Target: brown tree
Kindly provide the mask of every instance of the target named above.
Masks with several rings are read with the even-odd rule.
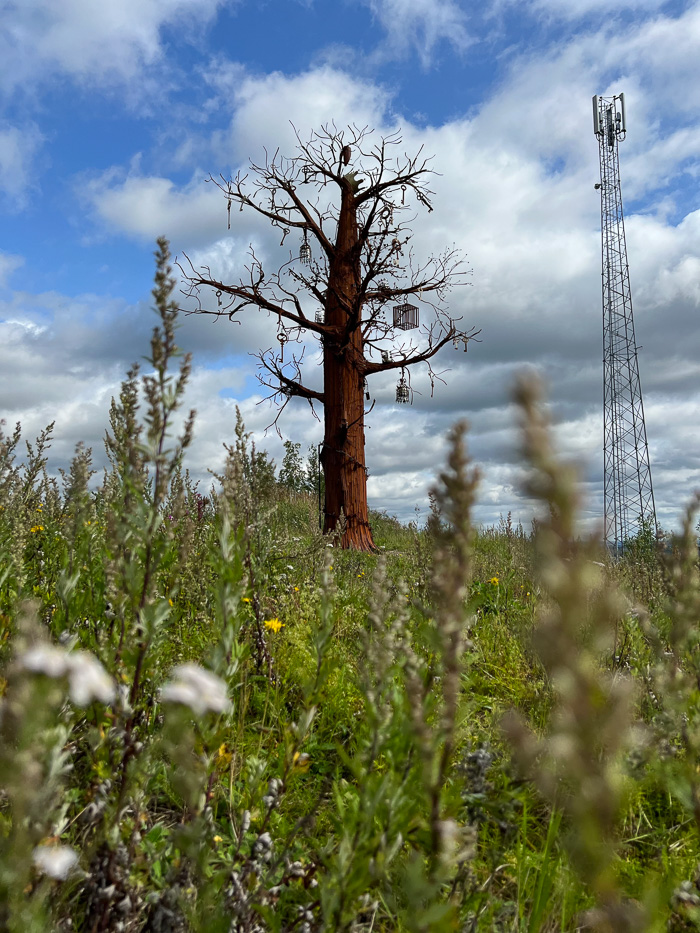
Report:
[[[251,305],[277,316],[280,348],[257,353],[262,374],[259,378],[273,393],[268,397],[281,404],[274,425],[290,398],[297,397],[323,405],[325,430],[321,458],[325,479],[325,532],[335,530],[342,511],[346,520],[341,546],[366,551],[374,549],[367,508],[364,419],[368,377],[389,370],[401,370],[402,395],[411,390],[403,376],[410,366],[426,362],[432,387],[438,375],[429,362],[447,342],[466,347],[478,332],[460,331],[444,307],[448,288],[465,282],[466,272],[461,254],[453,248],[420,264],[414,258],[408,225],[418,205],[432,210],[426,179],[434,173],[421,151],[413,156],[399,154],[402,141],[398,133],[375,141],[371,129],[352,127],[339,132],[334,125],[313,133],[306,144],[297,136],[297,155],[285,159],[278,152],[231,180],[210,178],[222,191],[228,202],[229,220],[232,205],[257,212],[282,231],[281,246],[293,229],[302,235],[300,250],[271,275],[266,272],[251,246],[246,279],[233,284],[215,279],[209,267],[196,270],[185,253],[187,295],[197,300],[194,312],[231,318]],[[301,333],[316,334],[323,347],[323,390],[317,390],[302,382],[301,367],[303,352],[290,354],[289,342],[301,343]],[[420,328],[421,346],[402,337],[415,314],[429,310],[431,321]],[[214,294],[218,305],[215,310],[205,308],[202,296]],[[386,320],[385,305],[400,303],[391,321]],[[419,304],[406,307],[410,295]]]

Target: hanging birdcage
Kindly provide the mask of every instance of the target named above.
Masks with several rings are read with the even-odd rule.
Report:
[[[394,326],[404,330],[412,329],[418,327],[419,322],[418,307],[405,302],[404,304],[394,306],[393,313],[393,322]]]
[[[304,232],[304,240],[300,248],[299,259],[304,264],[310,264],[312,255],[311,252],[311,248],[307,240],[307,231],[305,227]]]
[[[325,311],[321,308],[316,310],[315,315],[315,322],[321,324],[325,323]]]
[[[404,371],[402,370],[401,377],[397,385],[396,392],[396,402],[399,403],[405,404],[409,402],[409,388],[406,382]]]

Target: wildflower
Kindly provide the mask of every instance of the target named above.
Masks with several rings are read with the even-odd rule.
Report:
[[[223,840],[221,836],[216,834],[213,838],[213,842],[216,844],[221,843]]]
[[[60,846],[38,846],[33,853],[33,860],[38,870],[55,880],[65,880],[78,862],[78,855],[71,847],[59,845]]]
[[[297,586],[295,586],[294,589],[295,592],[299,592],[299,587]]]
[[[56,679],[68,675],[70,697],[75,704],[84,706],[96,699],[106,703],[114,699],[114,688],[111,679],[98,660],[86,652],[70,653],[63,649],[49,644],[43,644],[29,649],[19,660],[24,669]]]
[[[173,607],[174,605],[173,601],[170,597],[168,600],[168,602],[170,607]]]
[[[295,770],[306,772],[309,770],[310,764],[310,756],[306,753],[300,753],[297,751],[294,753],[292,765]]]
[[[495,576],[491,578],[490,583],[493,585],[497,585],[499,584],[499,580],[498,576]]]
[[[242,601],[246,603],[250,603],[251,601],[251,599],[247,597],[244,597],[243,596]]]
[[[68,655],[65,650],[49,644],[41,644],[27,650],[20,659],[23,669],[37,673],[41,673],[53,678],[61,677],[67,673],[67,659]]]
[[[188,706],[196,715],[202,715],[208,711],[219,713],[226,711],[230,705],[226,690],[226,685],[218,676],[194,663],[186,663],[176,667],[173,671],[173,679],[164,686],[161,695],[163,700]]]
[[[110,702],[115,698],[115,689],[112,679],[97,658],[88,652],[75,652],[68,655],[69,690],[72,701],[79,706],[88,706],[94,699],[106,704]]]
[[[35,525],[30,529],[30,533],[35,533],[39,531],[43,531],[45,526],[41,525]]]
[[[276,634],[284,627],[284,623],[281,623],[278,618],[273,618],[275,619],[265,620],[264,623],[265,627],[271,630]]]
[[[228,745],[224,741],[220,746],[215,757],[215,765],[218,770],[225,770],[229,766],[232,759],[232,753]]]

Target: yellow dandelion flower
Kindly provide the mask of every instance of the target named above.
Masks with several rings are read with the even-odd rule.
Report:
[[[264,623],[265,627],[271,630],[277,634],[281,629],[285,625],[277,618],[273,618],[275,619],[265,620]]]
[[[499,584],[499,580],[498,576],[495,576],[491,578],[490,583],[493,585],[497,585]]]
[[[295,586],[294,589],[295,592],[299,592],[299,587],[297,586]]]
[[[217,835],[213,837],[213,842],[216,844],[221,843],[223,840],[221,836],[219,835]]]
[[[168,600],[168,602],[170,607],[173,607],[174,605],[173,601],[170,597]]]
[[[251,599],[243,596],[242,601],[246,603],[250,603],[251,601]]]

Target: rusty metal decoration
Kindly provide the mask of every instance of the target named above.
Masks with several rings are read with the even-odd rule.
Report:
[[[393,326],[403,330],[413,329],[419,326],[419,318],[418,307],[408,303],[394,306],[393,313]]]
[[[409,388],[406,382],[404,370],[402,366],[401,376],[396,388],[396,402],[398,403],[405,404],[409,402]]]
[[[307,233],[307,229],[304,227],[304,240],[300,248],[299,258],[302,263],[306,265],[310,264],[312,255],[310,245],[308,244]]]

